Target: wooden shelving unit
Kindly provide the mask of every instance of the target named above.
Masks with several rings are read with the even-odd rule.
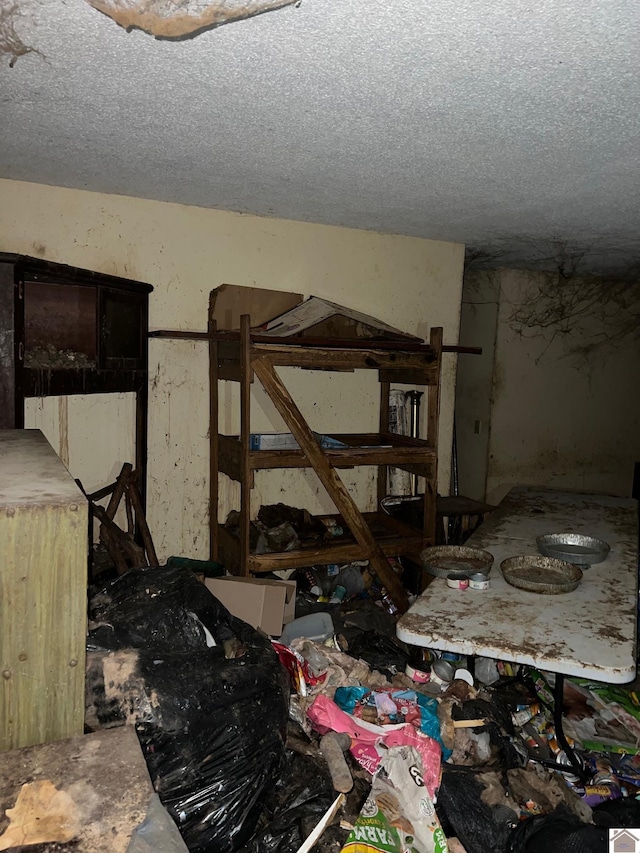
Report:
[[[422,548],[435,543],[438,414],[442,345],[442,328],[432,328],[429,342],[287,338],[269,339],[252,333],[250,316],[242,315],[240,332],[217,331],[213,322],[209,325],[211,409],[211,556],[239,576],[316,564],[368,559],[400,609],[407,609],[406,592],[388,564],[388,556],[418,555]],[[263,469],[312,467],[339,511],[341,524],[350,532],[345,537],[322,546],[275,554],[252,554],[249,547],[250,499],[254,471]],[[380,387],[380,425],[378,434],[332,435],[349,446],[341,449],[322,450],[274,367],[278,366],[299,367],[312,370],[377,370]],[[378,499],[387,494],[387,471],[390,466],[402,468],[425,479],[424,525],[421,532],[381,513],[361,513],[341,480],[338,470],[363,465],[378,466]],[[250,387],[256,376],[300,446],[299,450],[251,450]],[[427,387],[427,436],[422,440],[388,433],[390,384],[418,385]],[[218,434],[218,388],[220,380],[240,383],[240,436]],[[234,536],[217,521],[220,472],[240,483],[240,536]]]

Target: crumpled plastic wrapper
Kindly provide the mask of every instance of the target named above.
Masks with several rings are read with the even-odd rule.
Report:
[[[389,685],[388,679],[376,670],[372,671],[365,661],[350,656],[335,648],[314,642],[305,638],[299,638],[291,642],[291,647],[305,658],[313,672],[317,676],[324,672],[326,676],[323,682],[309,689],[309,693],[313,696],[322,694],[332,698],[337,687],[360,686],[376,687]]]
[[[414,853],[448,853],[447,840],[438,820],[433,802],[422,779],[422,759],[414,747],[396,747],[390,749],[382,761],[382,772],[378,773],[373,781],[371,792],[343,848],[341,853],[403,853],[409,849]]]
[[[317,643],[305,638],[299,638],[291,642],[291,648],[305,659],[314,675],[319,676],[325,672],[326,677],[320,682],[312,686],[307,685],[307,696],[295,696],[291,698],[289,713],[290,719],[299,724],[308,735],[313,730],[306,713],[317,695],[324,695],[332,699],[338,686],[367,686],[372,688],[388,685],[386,677],[376,671],[372,672],[366,662],[354,658],[334,648]]]

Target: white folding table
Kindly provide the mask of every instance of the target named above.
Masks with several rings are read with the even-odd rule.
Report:
[[[560,744],[569,753],[561,726],[563,675],[581,676],[608,683],[624,683],[634,679],[636,672],[636,639],[638,591],[638,508],[635,500],[591,494],[571,493],[533,487],[515,486],[488,519],[465,544],[491,552],[494,557],[489,590],[449,589],[444,578],[435,578],[397,623],[397,637],[409,644],[473,656],[478,655],[531,666],[556,673],[556,719]],[[584,534],[605,540],[611,548],[606,560],[586,568],[578,588],[570,593],[546,595],[520,590],[505,582],[499,564],[508,557],[538,553],[536,538],[543,534],[568,532]]]

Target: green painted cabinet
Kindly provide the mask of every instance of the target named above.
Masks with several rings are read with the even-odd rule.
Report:
[[[0,429],[0,546],[2,557],[0,568],[0,751],[62,739],[83,733],[88,531],[88,508],[86,499],[57,455],[39,430]]]

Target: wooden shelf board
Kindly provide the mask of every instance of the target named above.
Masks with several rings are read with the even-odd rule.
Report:
[[[249,556],[248,565],[249,571],[256,574],[303,567],[316,564],[343,563],[366,558],[357,542],[348,533],[337,540],[318,543],[293,551]],[[400,556],[417,555],[422,548],[429,544],[425,539],[422,532],[384,514],[383,513],[363,513],[363,517],[375,534],[377,540],[387,556]],[[239,554],[240,541],[221,525],[217,525],[221,552],[230,555],[235,552]],[[233,561],[233,565],[224,566],[232,572],[237,566],[237,561]],[[332,516],[339,523],[343,522],[339,516]]]
[[[351,445],[346,448],[333,449],[325,451],[335,468],[345,468],[369,465],[388,465],[401,468],[409,465],[412,469],[423,469],[418,476],[427,476],[436,460],[436,452],[428,442],[394,435],[364,434],[355,435],[331,434],[332,437]],[[286,468],[303,468],[312,467],[301,450],[254,450],[249,452],[249,466],[251,470]],[[239,436],[230,436],[219,434],[220,470],[232,479],[241,480],[241,445]]]
[[[396,375],[404,371],[418,372],[423,378],[423,384],[437,383],[438,374],[438,361],[437,354],[431,346],[426,344],[418,351],[386,350],[377,348],[373,345],[366,348],[328,347],[295,346],[290,344],[259,344],[253,343],[250,348],[250,357],[252,361],[266,355],[274,365],[296,367],[318,370],[327,370],[384,369]],[[219,365],[239,363],[241,347],[238,341],[222,341],[217,344]]]

